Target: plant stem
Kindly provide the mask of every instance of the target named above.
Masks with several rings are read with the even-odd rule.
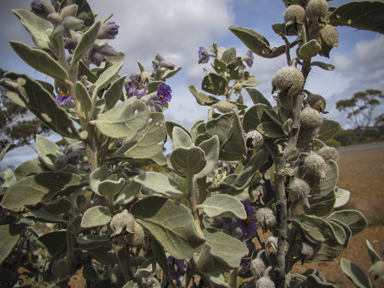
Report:
[[[196,196],[195,187],[195,182],[193,178],[193,174],[189,173],[188,172],[187,178],[187,182],[189,194],[188,198],[191,208],[193,216],[195,220],[195,227],[200,237],[204,238],[203,233],[202,234],[200,223],[201,225],[199,213],[199,209],[197,206]]]
[[[230,276],[230,282],[229,284],[231,288],[236,288],[237,286],[236,287],[237,283],[237,269],[233,269],[232,271],[231,269]]]

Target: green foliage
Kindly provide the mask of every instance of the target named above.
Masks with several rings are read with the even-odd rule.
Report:
[[[21,268],[30,271],[26,274],[34,286],[66,287],[71,277],[81,268],[88,287],[187,287],[196,274],[204,286],[237,287],[237,277],[250,278],[244,273],[251,270],[255,276],[244,287],[260,286],[263,281],[273,281],[277,287],[333,287],[319,271],[311,269],[300,275],[290,273],[296,262],[327,261],[334,260],[348,247],[351,237],[361,232],[368,224],[361,212],[350,210],[331,211],[348,203],[350,192],[337,187],[339,172],[336,161],[322,158],[316,145],[328,146],[342,127],[336,121],[324,120],[322,126],[312,130],[301,127],[300,114],[304,107],[324,113],[325,103],[319,109],[312,101],[304,83],[313,67],[331,71],[335,66],[312,59],[318,55],[328,57],[333,46],[322,33],[324,17],[271,25],[281,37],[283,45],[274,49],[265,37],[251,29],[232,26],[228,28],[250,49],[245,56],[239,56],[235,47],[225,48],[214,43],[209,50],[200,48],[199,63],[211,62],[212,71],[205,70],[200,93],[193,85],[188,88],[201,106],[208,106],[208,119],[199,120],[188,130],[178,123],[166,121],[163,112],[168,106],[171,90],[165,81],[178,73],[180,69],[157,53],[150,72],[138,61],[139,71],[128,78],[119,75],[125,54],[114,50],[101,36],[111,16],[95,22],[95,16],[86,0],[64,0],[53,5],[43,1],[45,15],[36,16],[33,12],[18,9],[13,11],[30,34],[37,48],[32,48],[21,42],[10,41],[12,48],[28,65],[52,78],[55,85],[35,80],[26,75],[9,71],[0,81],[0,86],[7,90],[8,111],[1,110],[2,130],[6,131],[0,159],[11,149],[10,140],[25,138],[25,143],[30,143],[29,135],[35,135],[38,158],[23,163],[14,170],[8,169],[0,173],[0,283],[13,287],[21,277]],[[273,58],[286,54],[289,73],[272,78],[275,105],[254,88],[260,81],[246,69],[253,64],[253,51],[258,57]],[[360,6],[342,6],[330,14],[330,23],[380,31],[378,20],[355,17],[356,8],[366,9],[376,15],[377,3],[362,1]],[[43,124],[63,137],[59,145],[38,134],[47,130],[21,129],[7,127],[15,118],[31,110]],[[340,110],[359,107],[353,115],[363,114],[380,103],[381,91],[369,90],[337,105]],[[356,285],[371,285],[370,279],[352,264],[344,259],[341,264],[344,271]],[[277,253],[257,248],[251,240],[257,238],[265,249],[258,234],[261,230],[273,233],[267,242]],[[371,262],[381,263],[379,255],[367,244]],[[167,136],[172,140],[173,148],[167,157],[163,153]],[[298,177],[306,186],[296,191],[289,185]],[[254,105],[248,108],[244,103],[244,88],[248,93]],[[267,272],[261,273],[252,265],[261,260]],[[306,1],[286,0],[285,5],[297,4],[305,7]],[[48,223],[45,233],[37,233],[33,228]],[[81,24],[75,30],[68,26],[69,19]],[[57,94],[67,98],[68,102],[63,105]],[[291,51],[296,46],[296,56],[291,58]],[[230,271],[228,284],[223,275]],[[73,46],[65,50],[64,43]],[[344,20],[353,17],[351,24]],[[287,39],[296,36],[292,43]]]

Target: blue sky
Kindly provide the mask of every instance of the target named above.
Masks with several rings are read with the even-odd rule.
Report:
[[[202,68],[211,69],[210,64],[199,65],[197,53],[199,46],[209,47],[214,42],[227,48],[235,46],[239,55],[245,55],[248,49],[237,37],[228,30],[228,25],[241,26],[253,29],[265,36],[273,47],[283,45],[282,39],[272,31],[271,24],[282,23],[285,7],[281,0],[164,0],[160,1],[148,0],[135,1],[127,0],[88,0],[93,10],[100,15],[96,19],[102,19],[111,13],[115,15],[110,20],[121,26],[117,38],[109,42],[115,49],[124,52],[126,56],[120,75],[129,74],[139,71],[136,61],[141,61],[149,71],[157,51],[166,59],[184,68],[177,75],[168,81],[173,90],[173,98],[168,109],[165,113],[166,120],[178,122],[188,128],[197,120],[207,118],[207,108],[198,105],[188,89],[188,85],[195,85],[200,92],[201,81],[205,75]],[[337,68],[331,72],[313,68],[305,88],[313,93],[323,95],[327,101],[328,118],[338,121],[348,128],[345,116],[335,109],[335,104],[338,100],[352,97],[354,93],[368,89],[384,90],[384,38],[373,32],[361,31],[347,27],[337,27],[339,34],[339,46],[331,50],[331,59],[320,57],[316,60],[334,64]],[[46,76],[30,68],[14,53],[9,44],[9,40],[23,41],[30,46],[34,45],[28,33],[10,10],[18,8],[29,10],[31,1],[27,0],[4,1],[0,13],[0,25],[1,29],[0,46],[0,67],[5,70],[29,74],[33,78],[50,81]],[[260,90],[273,104],[274,100],[271,95],[271,79],[278,69],[287,65],[285,55],[272,59],[266,59],[255,57],[254,66],[248,70],[260,80],[260,84],[254,88]],[[35,158],[36,154],[29,147],[12,151],[7,154],[1,165],[4,166],[12,164],[16,166],[27,159]],[[350,1],[337,0],[329,2],[329,6],[335,7]],[[250,96],[243,92],[246,104],[251,105]]]

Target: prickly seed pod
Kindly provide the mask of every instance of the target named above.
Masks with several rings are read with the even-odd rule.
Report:
[[[301,111],[300,116],[300,125],[305,129],[309,131],[312,131],[316,129],[321,127],[323,123],[323,118],[317,110],[313,109],[308,105],[306,105],[306,107]]]
[[[117,285],[117,287],[122,287],[126,282],[121,270],[121,266],[119,264],[112,269],[110,278],[111,282]]]
[[[325,161],[332,160],[334,160],[336,163],[339,159],[339,155],[337,150],[333,147],[327,147],[329,146],[321,148],[318,152],[318,155],[322,157]]]
[[[292,66],[288,67],[284,67],[278,70],[274,76],[272,80],[272,84],[273,88],[272,90],[272,94],[275,92],[279,93],[283,93],[284,96],[291,96],[297,93],[302,87],[304,83],[304,79],[303,74],[296,68]]]
[[[125,210],[120,213],[116,214],[112,219],[110,223],[111,228],[115,232],[110,236],[113,237],[118,236],[124,234],[125,232],[134,233],[135,223],[136,223],[133,216],[126,210]]]
[[[320,95],[310,93],[309,91],[305,90],[305,91],[307,94],[306,100],[308,104],[309,104],[311,108],[317,110],[317,111],[326,114],[324,113],[328,113],[329,112],[325,112],[326,105],[326,101],[324,97]]]
[[[374,263],[374,265],[369,268],[368,273],[369,275],[374,277],[374,280],[379,280],[380,283],[384,284],[384,262],[382,261],[378,261]]]
[[[256,283],[256,288],[275,288],[275,284],[274,283],[271,279],[269,275],[269,272],[272,271],[272,267],[267,267],[269,268],[265,271],[264,276],[259,279]]]
[[[339,37],[336,28],[329,24],[327,24],[320,30],[320,34],[322,38],[327,44],[329,46],[333,47],[337,47],[338,45]]]
[[[295,22],[298,23],[304,23],[305,17],[305,11],[303,7],[295,4],[296,5],[290,5],[283,14],[284,20],[287,25],[294,24]]]
[[[255,279],[257,279],[261,278],[264,274],[267,268],[264,262],[261,258],[261,255],[266,251],[264,250],[263,250],[259,252],[256,258],[251,261],[250,268],[253,275]]]
[[[245,135],[245,140],[247,148],[252,150],[260,148],[263,144],[264,141],[263,138],[262,134],[256,130],[252,130]]]
[[[267,208],[262,208],[257,211],[256,214],[256,218],[257,226],[262,228],[264,232],[269,230],[274,226],[276,225],[276,217],[274,212],[272,209],[265,207]]]
[[[134,231],[133,233],[129,233],[127,236],[128,245],[132,247],[135,247],[139,249],[143,248],[147,246],[147,238],[145,235],[143,227],[135,221]]]
[[[320,22],[324,22],[325,21],[325,17],[328,11],[328,2],[325,0],[310,0],[306,7],[305,12],[306,10],[306,16],[309,18],[311,22],[316,22],[316,21]]]
[[[310,208],[310,203],[309,205],[308,197],[310,197],[310,188],[308,184],[304,181],[298,178],[294,178],[292,182],[290,183],[289,188],[290,194],[295,198],[302,200],[303,204],[308,208]]]
[[[324,180],[326,179],[325,168],[325,162],[323,158],[321,156],[317,155],[308,155],[304,161],[304,168],[310,173],[314,175],[322,180]]]
[[[305,258],[313,256],[314,252],[314,251],[313,247],[309,245],[309,244],[304,241],[303,241],[301,249],[299,253],[299,255],[300,257],[305,259]]]

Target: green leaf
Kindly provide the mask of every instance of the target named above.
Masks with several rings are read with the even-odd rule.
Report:
[[[203,247],[205,239],[198,236],[194,224],[194,219],[189,209],[184,206],[169,199],[153,196],[151,196],[136,203],[132,206],[131,213],[135,218],[135,220],[145,228],[172,256],[178,259],[187,259],[192,257],[193,253],[200,252]]]
[[[361,232],[367,227],[368,223],[366,219],[362,213],[358,211],[354,210],[342,210],[340,211],[336,211],[332,213],[328,218],[327,216],[327,220],[336,220],[340,221],[344,223],[350,228],[352,232],[352,236],[354,236]]]
[[[98,194],[99,194],[98,189],[99,185],[104,181],[108,179],[108,168],[106,165],[102,165],[91,173],[89,177],[90,183],[90,187],[92,191]]]
[[[197,174],[193,177],[196,179],[201,178],[208,175],[210,173],[216,168],[218,160],[219,160],[220,146],[219,140],[217,136],[216,135],[214,136],[208,140],[204,141],[199,144],[199,148],[200,148],[204,151],[205,155],[206,164],[204,168]]]
[[[191,135],[189,131],[181,125],[175,122],[171,121],[166,121],[165,123],[167,131],[168,136],[173,140],[173,130],[176,126],[177,127],[183,130],[191,137]]]
[[[137,194],[140,192],[141,186],[141,185],[137,183],[132,181],[132,182],[125,186],[118,196],[114,203],[116,205],[125,205],[130,203],[135,199]]]
[[[43,164],[41,162],[38,158],[34,158],[36,159],[26,161],[21,164],[15,169],[14,173],[17,180],[18,181],[26,177],[38,174],[42,172],[49,172],[50,170]]]
[[[339,132],[341,128],[341,126],[338,122],[331,120],[327,120],[325,119],[324,118],[323,123],[315,137],[325,142],[333,138],[333,136]]]
[[[178,174],[182,176],[194,175],[202,171],[206,164],[205,153],[201,148],[192,146],[187,148],[181,147],[173,150],[169,157],[168,162],[168,166],[172,169]]]
[[[6,153],[17,146],[17,145],[14,144],[10,144],[7,146],[1,151],[0,156],[0,162],[2,161]]]
[[[225,73],[227,70],[227,65],[221,60],[217,58],[215,58],[213,64],[211,62],[212,67],[215,69],[216,73],[220,74],[221,73]]]
[[[61,252],[61,250],[64,246],[66,248],[67,239],[66,235],[66,231],[55,231],[43,235],[37,239],[39,240],[47,249],[50,255],[54,255],[59,252]]]
[[[91,48],[95,41],[100,28],[101,23],[100,20],[98,20],[83,34],[79,42],[74,51],[71,66],[74,67],[78,64],[78,62],[85,53]]]
[[[188,147],[193,145],[192,140],[189,134],[186,130],[181,128],[177,126],[175,126],[172,131],[172,135],[173,149],[175,149],[181,147]]]
[[[311,66],[316,66],[328,71],[333,71],[335,68],[335,66],[331,64],[328,64],[323,62],[317,61],[313,61],[312,63],[311,61]]]
[[[12,12],[19,18],[21,23],[30,34],[35,45],[43,49],[49,49],[49,36],[46,31],[49,29],[53,29],[54,27],[50,22],[43,19],[39,17],[33,13],[29,11],[21,9],[13,9]]]
[[[55,160],[58,155],[63,155],[63,153],[59,147],[55,143],[44,137],[39,135],[36,135],[36,149],[41,161],[51,170],[53,171],[57,171],[58,170],[55,166]]]
[[[197,138],[200,134],[204,134],[206,132],[206,128],[205,121],[203,120],[198,120],[191,126],[190,131],[189,130],[193,142],[195,142]]]
[[[168,263],[167,261],[167,257],[165,253],[164,249],[156,239],[152,238],[151,238],[149,242],[152,250],[156,259],[157,263],[159,264],[162,269],[164,273],[169,273],[170,268]]]
[[[254,75],[250,75],[248,71],[245,71],[244,74],[244,81],[241,83],[244,88],[251,87],[253,87],[259,84],[260,80],[255,76]]]
[[[81,223],[81,227],[84,228],[92,228],[96,227],[103,226],[109,223],[112,218],[112,214],[110,212],[108,208],[101,206],[94,206],[85,211]]]
[[[134,177],[133,181],[155,192],[155,193],[159,193],[169,197],[173,197],[178,198],[184,195],[183,191],[178,184],[170,179],[165,175],[160,173],[154,172],[144,172],[139,175]]]
[[[0,228],[0,266],[3,262],[12,251],[14,247],[17,243],[19,239],[20,235],[20,231],[17,225],[1,225]]]
[[[233,161],[241,161],[246,159],[246,148],[239,117],[236,111],[224,114],[223,114],[218,117],[207,122],[205,126],[206,132],[198,136],[195,142],[198,146],[201,142],[209,139],[216,135],[218,136],[220,144],[220,160]]]
[[[336,200],[334,207],[334,208],[338,208],[343,206],[344,205],[349,201],[350,197],[350,193],[349,191],[338,188],[339,189],[335,192]]]
[[[90,249],[96,249],[99,247],[107,247],[112,248],[112,246],[107,235],[99,235],[89,234],[83,237],[79,236],[77,236],[76,242],[79,244],[81,249],[89,250]]]
[[[220,101],[220,100],[214,97],[201,92],[197,92],[197,91],[194,85],[193,85],[188,86],[188,87],[190,91],[196,99],[199,104],[201,105],[205,105],[210,106]]]
[[[309,288],[337,288],[336,286],[330,283],[324,282],[326,280],[323,278],[321,278],[313,274],[309,274],[306,281],[306,286]]]
[[[26,105],[30,111],[34,114],[47,126],[62,136],[70,138],[80,139],[80,136],[69,115],[64,109],[60,107],[56,99],[38,82],[33,80],[27,75],[11,72],[6,74],[5,76],[15,81],[4,80],[6,81],[0,80],[0,85],[18,94],[18,95]]]
[[[153,81],[149,82],[147,89],[149,94],[150,93],[157,91],[158,89],[159,84],[162,83],[166,85],[168,85],[163,81]]]
[[[167,79],[168,78],[172,77],[178,73],[182,68],[183,67],[178,67],[172,70],[166,70],[163,74],[161,78],[163,80]]]
[[[312,176],[307,174],[305,178],[305,179],[312,189],[312,193],[311,194],[313,199],[312,200],[323,197],[328,194],[332,191],[334,191],[336,185],[339,177],[339,174],[338,167],[335,161],[331,160],[327,161],[325,166],[326,180],[321,181],[317,184],[314,180]]]
[[[95,117],[103,113],[105,109],[106,105],[106,100],[104,98],[100,99],[97,97],[95,97],[92,102],[94,103],[92,105],[93,109],[93,113],[91,110],[91,117]]]
[[[326,240],[322,233],[320,233],[317,229],[313,227],[313,225],[310,226],[295,219],[291,219],[291,221],[295,226],[299,231],[300,229],[301,234],[304,235],[305,239],[312,243],[316,245],[320,243],[325,242]]]
[[[118,157],[122,156],[134,159],[149,159],[158,155],[162,151],[164,142],[166,138],[166,134],[165,121],[163,113],[159,112],[150,113],[148,120],[145,125],[143,129],[139,130],[134,139],[126,140],[122,147],[115,152],[111,157]],[[164,159],[159,159],[162,161]],[[140,100],[136,100],[140,102]]]
[[[30,66],[38,71],[43,73],[54,78],[62,81],[68,78],[68,75],[65,69],[54,59],[46,52],[42,50],[36,48],[32,48],[22,42],[16,41],[11,40],[10,43],[13,49],[21,59],[25,62]]]
[[[121,191],[125,184],[125,180],[122,178],[121,177],[118,181],[108,180],[110,179],[106,180],[99,184],[98,189],[98,194],[105,197],[109,199],[111,199]]]
[[[214,95],[225,95],[226,89],[227,89],[228,81],[225,77],[214,73],[209,73],[209,74],[205,76],[202,82],[202,90],[203,90]]]
[[[374,264],[379,261],[382,261],[381,258],[376,252],[371,244],[367,239],[366,242],[366,243],[368,251],[369,256],[372,263],[373,264]]]
[[[270,121],[266,122],[264,122],[258,125],[256,129],[264,136],[270,138],[274,139],[278,138],[282,138],[286,137],[286,136],[281,127],[274,122]]]
[[[231,63],[232,61],[236,56],[237,52],[235,47],[231,47],[227,49],[226,49],[222,55],[220,60],[227,64]]]
[[[320,45],[318,43],[316,39],[312,39],[304,44],[299,48],[299,53],[302,58],[308,60],[316,56],[318,52],[322,49]]]
[[[310,206],[310,208],[309,209],[305,207],[304,208],[306,214],[320,216],[325,216],[329,214],[333,209],[335,205],[336,200],[336,196],[333,190],[331,192],[321,197],[313,198],[314,197],[308,198]]]
[[[204,236],[207,240],[205,245],[198,258],[196,265],[198,269],[202,272],[206,273],[221,272],[227,271],[240,266],[240,262],[243,256],[248,255],[248,250],[246,246],[240,241],[222,232],[217,231],[213,229],[205,229],[203,232]]]
[[[38,204],[40,202],[49,202],[51,197],[56,193],[66,188],[80,184],[81,181],[81,177],[75,174],[59,172],[44,172],[36,175],[27,177],[17,182],[7,190],[3,197],[2,206],[7,209],[16,212],[24,210],[26,205],[31,206]]]
[[[333,26],[347,26],[359,29],[373,31],[382,34],[384,33],[383,13],[382,12],[384,8],[384,3],[381,1],[354,1],[349,3],[344,4],[336,8],[332,13],[329,18],[330,22]]]
[[[223,194],[217,194],[206,199],[202,204],[197,206],[203,209],[207,216],[211,218],[216,217],[228,217],[242,219],[246,219],[247,215],[243,205],[240,201],[229,195]]]
[[[372,288],[374,287],[370,279],[369,278],[359,266],[348,260],[344,258],[341,258],[340,262],[340,266],[342,270],[346,275],[356,286],[356,287],[363,288]]]
[[[263,36],[255,31],[251,29],[237,26],[229,26],[229,30],[233,33],[251,50],[256,54],[262,57],[267,58],[272,58],[277,57],[281,55],[285,52],[285,46],[280,47],[271,49],[268,40]]]
[[[249,109],[248,109],[244,116],[243,121],[243,127],[246,133],[253,130],[257,130],[256,129],[260,123],[268,122],[271,120],[267,114],[266,114],[265,110],[268,109],[268,106],[264,104],[256,104]]]
[[[15,181],[14,176],[12,169],[8,168],[0,172],[0,191],[1,189],[1,187],[6,188],[10,187]],[[1,195],[1,192],[0,193]]]
[[[125,81],[126,75],[124,75],[112,83],[108,90],[104,93],[103,97],[106,101],[106,105],[108,109],[109,110],[113,108],[121,97]]]
[[[98,79],[94,84],[90,85],[89,90],[92,91],[92,99],[94,99],[99,91],[109,86],[111,82],[112,81],[116,78],[118,73],[122,67],[123,66],[123,62],[121,61],[116,63],[107,69],[100,75]]]
[[[63,214],[55,213],[50,213],[48,212],[44,209],[40,209],[38,210],[34,210],[23,214],[23,217],[35,219],[33,220],[38,221],[45,223],[67,223],[67,220],[65,219]]]
[[[90,7],[90,6],[86,0],[64,0],[61,4],[61,8],[68,5],[74,4],[78,5],[78,8],[76,18],[80,19],[84,21],[82,29],[89,27],[93,24],[95,20],[95,16]]]
[[[131,97],[126,101],[116,106],[107,112],[101,114],[95,122],[98,129],[105,135],[114,138],[126,138],[126,141],[132,140],[137,134],[138,130],[143,129],[145,125],[146,125],[151,113],[143,101],[139,100],[135,97]]]
[[[98,77],[92,72],[91,71],[81,60],[79,63],[78,77],[76,78],[81,79],[82,76],[86,76],[88,81],[92,83],[95,83],[97,81]]]
[[[92,102],[89,94],[85,86],[79,81],[78,80],[75,84],[75,88],[76,94],[80,102],[82,110],[88,115],[88,113],[92,111]]]

